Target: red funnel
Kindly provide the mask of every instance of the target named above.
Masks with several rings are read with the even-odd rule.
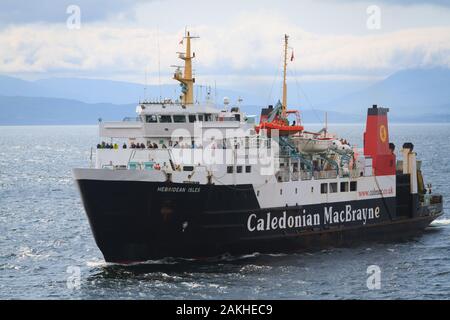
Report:
[[[389,136],[387,114],[389,110],[388,108],[378,108],[375,104],[373,107],[368,109],[368,114],[366,126],[366,130],[364,134],[364,155],[372,157],[373,161],[374,174],[377,176],[390,175],[395,175],[396,167],[396,158],[394,153],[389,147]]]

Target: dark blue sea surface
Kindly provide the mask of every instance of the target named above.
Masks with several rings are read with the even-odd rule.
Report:
[[[89,167],[90,148],[97,143],[98,128],[93,126],[42,126],[0,127],[0,299],[242,299],[450,299],[450,220],[449,211],[450,189],[450,125],[421,124],[417,125],[391,124],[390,136],[399,151],[404,141],[413,141],[427,182],[433,183],[434,191],[444,194],[445,214],[422,234],[407,241],[395,243],[368,243],[350,248],[338,248],[309,253],[264,255],[256,253],[245,256],[224,256],[202,261],[169,259],[126,267],[106,264],[96,246],[71,172],[72,167]],[[355,144],[362,145],[363,125],[334,125],[330,129]],[[372,265],[380,266],[381,273],[380,289],[370,290],[367,286],[367,268]]]

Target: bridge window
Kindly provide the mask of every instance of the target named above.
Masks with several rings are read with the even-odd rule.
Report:
[[[160,115],[159,118],[159,122],[162,123],[171,123],[172,121],[172,119],[170,115]]]
[[[157,116],[155,115],[146,115],[146,117],[145,118],[147,123],[157,123]]]
[[[237,166],[236,169],[237,174],[238,173],[242,173],[242,168],[243,170],[242,166]]]
[[[192,166],[183,166],[183,171],[193,171],[194,169],[194,167]]]
[[[357,191],[357,183],[356,181],[352,181],[351,183],[350,181],[350,191],[352,192]]]
[[[196,120],[196,116],[194,115],[190,115],[188,116],[189,120],[189,123],[194,123]]]
[[[186,121],[186,116],[184,115],[174,115],[173,118],[174,122],[177,123],[185,123]]]
[[[233,166],[227,166],[227,173],[229,174],[233,173]]]
[[[349,183],[347,182],[341,182],[340,187],[340,192],[348,192],[349,190]]]
[[[198,121],[203,121],[204,120],[204,116],[200,114],[199,116],[198,114]]]
[[[321,194],[327,194],[328,192],[328,184],[326,183],[322,183],[321,186]]]
[[[246,170],[245,168],[246,173],[251,173],[251,166],[246,166]]]
[[[337,183],[330,183],[330,193],[337,193],[338,191]]]

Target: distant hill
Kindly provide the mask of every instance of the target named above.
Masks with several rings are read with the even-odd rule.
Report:
[[[0,76],[0,95],[6,96],[38,97],[72,99],[88,103],[111,103],[122,104],[137,103],[140,98],[144,99],[144,85],[135,83],[115,81],[78,78],[52,78],[33,81],[28,81],[6,76]],[[170,91],[170,96],[173,96],[176,86],[162,86],[161,91],[164,98]],[[156,90],[155,88],[149,85],[148,92]],[[159,86],[157,95],[159,95]]]
[[[0,96],[0,125],[53,125],[76,124],[96,124],[99,118],[105,120],[121,120],[125,117],[136,117],[135,109],[136,104],[122,104],[100,103],[90,104],[70,99],[31,97],[19,97],[21,96],[10,97]],[[301,111],[302,120],[305,124],[318,123],[324,123],[325,119],[325,112],[328,112],[328,123],[364,123],[366,116],[366,109],[356,114],[348,114],[339,112],[320,110],[321,109],[310,110],[306,109]],[[401,117],[395,116],[390,117],[391,121],[396,122],[450,122],[450,115],[444,115],[424,114],[426,115]],[[260,106],[251,106],[245,105],[240,107],[247,115],[256,115],[259,121]]]
[[[354,113],[369,105],[376,104],[391,108],[391,116],[399,118],[416,118],[421,115],[434,119],[436,115],[443,115],[447,120],[450,113],[450,69],[440,68],[434,68],[432,69],[415,69],[400,71],[377,83],[367,88],[321,105],[319,107],[330,110],[337,110],[348,113]]]
[[[0,75],[0,95],[9,96],[45,96],[48,94],[44,88],[31,81],[27,81],[12,77],[3,75]]]
[[[70,99],[80,101],[87,103],[104,103],[125,104],[138,103],[140,100],[166,98],[176,99],[180,93],[180,86],[175,83],[172,85],[145,85],[137,83],[98,79],[76,78],[51,78],[32,81],[27,81],[12,77],[0,75],[0,95],[7,96],[40,97]],[[236,101],[240,97],[244,97],[250,104],[262,99],[236,90],[230,90],[219,88],[217,91],[217,101],[221,102],[224,96],[229,97],[231,101]],[[197,84],[195,95],[201,97],[206,97],[207,92],[206,87]],[[214,89],[210,88],[212,98],[214,94]]]
[[[136,104],[119,104],[102,103],[90,104],[74,100],[68,99],[33,97],[19,97],[21,96],[10,97],[0,96],[0,125],[37,125],[74,124],[93,124],[97,123],[99,118],[106,120],[121,120],[125,117],[136,117],[135,109]],[[325,111],[317,110],[313,111],[309,110],[302,113],[303,121],[310,123],[323,123]],[[330,122],[359,122],[360,117],[332,112],[328,112],[328,118]],[[259,118],[260,106],[242,106],[241,109],[249,115],[255,115]]]
[[[54,98],[16,97],[10,97],[0,96],[0,125],[45,125],[68,124],[93,124],[97,123],[99,118],[107,120],[121,120],[125,117],[132,117],[136,116],[135,111],[136,104],[121,105],[117,105],[105,103],[93,104],[89,104],[74,100]]]
[[[301,109],[304,122],[323,123],[325,110],[328,111],[328,121],[337,123],[364,122],[367,108],[374,104],[391,108],[390,119],[396,122],[450,122],[450,69],[435,68],[433,69],[414,69],[400,71],[376,83],[365,81],[323,81],[299,83],[291,83],[288,90],[290,107]],[[135,116],[135,107],[139,100],[144,98],[146,92],[148,97],[175,97],[179,92],[179,85],[148,86],[144,91],[144,85],[135,83],[105,80],[74,78],[52,78],[33,81],[27,81],[7,76],[0,76],[0,124],[75,124],[96,123],[98,118],[121,120],[124,116]],[[216,103],[221,104],[224,96],[228,96],[233,105],[240,96],[244,99],[242,108],[247,114],[259,115],[261,107],[275,103],[278,98],[278,88],[273,87],[269,93],[256,86],[251,90],[241,86],[238,90],[217,89]],[[196,96],[206,96],[206,88],[196,85]],[[211,93],[214,100],[214,88]]]

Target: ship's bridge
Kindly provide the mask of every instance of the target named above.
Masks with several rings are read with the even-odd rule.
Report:
[[[248,118],[241,112],[239,107],[233,107],[229,110],[219,110],[211,103],[188,105],[184,105],[180,103],[175,103],[169,102],[160,103],[142,102],[136,108],[137,118],[126,118],[121,121],[105,122],[100,122],[100,136],[110,138],[170,138],[176,129],[179,134],[186,133],[186,136],[195,137],[194,129],[195,125],[202,129],[213,129],[222,130],[244,128],[253,126],[253,118]]]
[[[198,116],[199,121],[211,121],[217,118],[220,112],[219,110],[214,107],[212,103],[196,104],[187,106],[180,103],[153,103],[145,102],[139,104],[136,108],[136,112],[139,116],[143,116],[147,122],[158,123],[169,123],[173,121],[174,123],[194,122],[198,120],[192,116]],[[177,117],[178,115],[182,116],[183,115],[188,117]],[[169,117],[172,116],[172,119]]]

